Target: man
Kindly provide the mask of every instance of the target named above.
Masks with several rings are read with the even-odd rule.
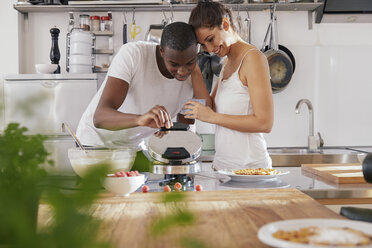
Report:
[[[193,29],[187,23],[176,22],[166,26],[163,31],[160,46],[153,43],[141,42],[135,42],[124,44],[112,62],[104,82],[84,113],[77,128],[77,135],[83,144],[89,146],[111,146],[130,145],[137,146],[147,137],[153,134],[158,128],[165,127],[169,128],[172,124],[171,119],[177,115],[186,101],[192,97],[196,98],[207,99],[207,105],[211,107],[212,101],[206,88],[199,68],[196,64],[197,60],[197,41]]]

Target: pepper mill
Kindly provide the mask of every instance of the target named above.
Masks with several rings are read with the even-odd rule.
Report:
[[[58,28],[54,27],[55,28],[51,28],[50,31],[52,39],[52,44],[50,54],[51,63],[53,64],[57,64],[58,65],[57,70],[53,73],[56,74],[60,74],[60,68],[59,63],[60,57],[60,53],[58,45],[58,38],[60,31]]]

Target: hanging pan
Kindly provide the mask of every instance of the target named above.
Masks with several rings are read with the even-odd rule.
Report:
[[[265,37],[263,45],[261,50],[267,58],[270,70],[271,82],[272,89],[273,93],[277,93],[285,89],[289,83],[292,77],[293,73],[295,69],[295,60],[293,55],[290,50],[283,46],[278,44],[277,19],[275,15],[275,4],[271,12],[271,20],[267,31]],[[269,39],[269,44],[266,43]]]

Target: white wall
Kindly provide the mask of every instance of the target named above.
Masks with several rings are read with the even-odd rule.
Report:
[[[0,31],[0,130],[4,130],[3,107],[3,75],[10,73],[19,73],[19,63],[18,34],[18,25],[19,21],[18,18],[21,18],[18,13],[18,12],[13,9],[13,4],[17,1],[13,0],[0,0],[0,24],[1,22]]]
[[[296,60],[296,70],[288,87],[283,91],[274,95],[275,113],[274,127],[271,133],[266,136],[268,146],[306,146],[308,131],[308,111],[304,105],[299,115],[295,114],[294,109],[298,99],[307,98],[311,100],[314,106],[315,114],[315,132],[321,132],[326,146],[359,145],[372,145],[372,98],[370,94],[372,90],[372,83],[370,77],[370,60],[372,53],[372,24],[314,24],[312,30],[308,30],[308,16],[306,11],[287,11],[278,13],[279,42],[291,50]],[[49,56],[51,41],[49,29],[56,25],[61,31],[59,42],[62,70],[65,74],[65,39],[67,31],[68,13],[29,13],[29,25],[21,44],[28,46],[21,62],[21,73],[34,73],[34,63],[49,63]],[[269,12],[265,11],[249,12],[252,19],[252,43],[260,48],[262,44],[269,20]],[[142,31],[134,40],[143,40],[149,24],[160,23],[163,18],[162,12],[136,12],[135,18],[137,25],[141,26]],[[122,33],[123,15],[119,12],[114,12],[114,47],[116,52],[122,43]],[[175,12],[175,21],[188,21],[189,12]],[[17,37],[15,33],[7,40],[14,45],[17,41]],[[7,50],[7,54],[17,54],[15,47],[11,51]],[[132,20],[132,12],[127,12],[127,19]],[[240,12],[244,20],[246,12]],[[12,15],[16,15],[16,10],[11,10]],[[93,13],[101,16],[105,13]],[[9,73],[7,69],[1,73]],[[76,19],[80,13],[75,13]]]

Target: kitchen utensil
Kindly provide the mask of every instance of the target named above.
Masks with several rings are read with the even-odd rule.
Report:
[[[283,90],[289,83],[293,74],[294,70],[293,64],[291,59],[288,54],[280,49],[278,43],[277,18],[275,14],[276,4],[275,3],[270,13],[271,19],[265,37],[263,45],[261,50],[267,58],[269,64],[270,70],[271,81],[272,89],[273,93],[277,93]],[[270,35],[269,44],[267,45],[268,38]],[[294,62],[294,58],[292,54],[291,55]]]
[[[195,160],[200,156],[201,152],[202,141],[200,137],[194,133],[188,130],[188,126],[182,128],[176,123],[174,123],[173,127],[166,130],[169,132],[162,137],[151,136],[148,142],[147,150],[150,156],[154,159],[153,164],[151,167],[151,172],[157,174],[192,174],[200,171],[200,163]]]
[[[42,74],[52,74],[57,70],[58,66],[57,64],[35,64],[35,68],[37,73]]]
[[[54,74],[60,74],[60,68],[59,63],[60,57],[60,53],[58,45],[58,38],[60,31],[58,28],[54,27],[55,28],[50,29],[50,31],[52,39],[52,44],[50,52],[50,59],[52,64],[57,64],[57,68],[54,72]]]
[[[145,183],[145,175],[143,174],[138,175],[140,176],[124,177],[120,177],[108,176],[103,179],[103,187],[110,192],[119,196],[129,196],[129,194],[137,190],[141,185]]]
[[[142,28],[140,26],[136,25],[135,18],[135,9],[133,9],[132,22],[129,27],[129,32],[131,36],[132,40],[135,40],[136,36],[142,31]]]
[[[93,148],[86,148],[83,150],[80,148],[72,148],[68,149],[68,157],[70,161],[71,166],[76,174],[83,178],[90,169],[101,164],[105,164],[109,166],[109,173],[114,173],[118,171],[128,171],[132,168],[136,155],[136,147],[124,147],[108,149],[109,148],[99,148],[95,147]]]
[[[171,6],[171,17],[168,18],[165,13],[163,10],[163,12],[164,18],[161,23],[162,24],[151,24],[146,34],[145,40],[159,44],[161,44],[160,43],[162,32],[165,26],[173,22],[174,19],[173,14],[173,10]]]
[[[67,129],[69,133],[73,138],[76,143],[86,154],[87,152],[77,137],[76,134],[75,134],[67,123],[62,123],[62,130],[64,133],[66,128]]]
[[[302,170],[313,174],[322,178],[327,182],[335,183],[340,184],[346,183],[350,184],[357,183],[366,183],[363,177],[362,169],[362,165],[359,163],[342,163],[340,164],[302,164],[301,167]]]
[[[363,174],[364,178],[368,183],[372,183],[372,153],[368,153],[366,157],[364,158],[362,166]]]
[[[127,13],[123,12],[123,44],[126,44],[127,42],[127,23],[126,14]]]
[[[250,16],[248,11],[246,11],[247,15],[247,18],[244,20],[247,24],[247,31],[246,29],[247,36],[245,40],[250,44],[251,44],[251,21]]]

